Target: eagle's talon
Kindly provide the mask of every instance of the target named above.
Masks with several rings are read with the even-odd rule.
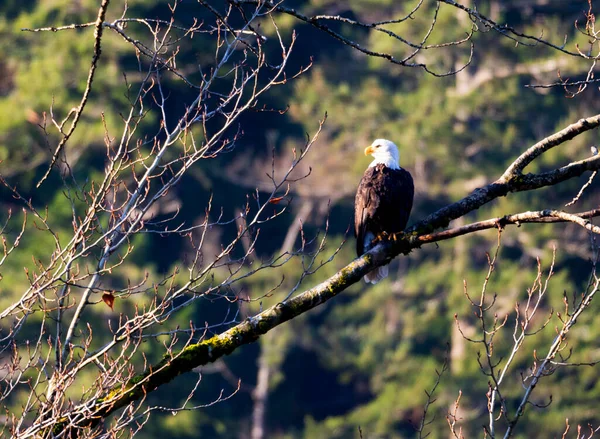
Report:
[[[397,242],[397,241],[402,239],[404,235],[404,232],[402,231],[394,234],[394,241]]]
[[[389,233],[385,232],[380,232],[382,233],[377,234],[371,242],[371,244],[375,245],[376,244],[390,239],[391,235]]]

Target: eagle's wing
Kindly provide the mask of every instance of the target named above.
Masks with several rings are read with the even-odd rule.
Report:
[[[369,249],[365,247],[365,239],[368,235],[372,239],[384,232],[390,233],[397,233],[403,230],[407,224],[412,207],[414,192],[413,180],[409,172],[403,169],[395,170],[387,168],[382,165],[377,165],[366,170],[357,189],[355,204],[355,221],[356,249],[359,256]]]
[[[365,252],[364,245],[365,236],[367,235],[367,226],[372,218],[378,203],[378,198],[373,188],[373,177],[375,174],[375,168],[368,168],[365,172],[359,184],[355,199],[355,225],[356,247],[357,255],[361,255]]]

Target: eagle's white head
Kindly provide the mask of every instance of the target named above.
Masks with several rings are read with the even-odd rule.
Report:
[[[372,155],[374,158],[373,162],[368,167],[373,167],[378,164],[382,164],[387,167],[393,169],[400,169],[399,160],[399,152],[397,146],[391,141],[384,139],[376,139],[370,146],[365,149],[365,155]]]

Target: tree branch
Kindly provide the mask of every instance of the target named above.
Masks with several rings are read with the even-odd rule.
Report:
[[[290,299],[280,303],[220,334],[186,347],[177,353],[169,356],[143,373],[110,390],[104,398],[98,399],[90,419],[101,419],[132,402],[142,398],[149,392],[192,369],[212,362],[231,353],[240,346],[251,343],[270,330],[324,303],[358,281],[375,267],[386,264],[401,253],[406,254],[426,243],[431,243],[480,230],[527,222],[574,222],[595,233],[599,232],[600,228],[592,225],[586,219],[600,215],[600,209],[574,214],[551,210],[528,212],[492,219],[445,231],[431,233],[436,229],[446,226],[453,220],[477,209],[488,202],[512,192],[526,191],[554,185],[565,180],[579,176],[586,172],[600,169],[600,156],[595,156],[545,173],[521,175],[521,171],[527,164],[547,150],[600,125],[600,115],[580,121],[535,144],[510,165],[506,172],[496,181],[474,191],[463,199],[441,209],[409,228],[395,240],[380,243],[367,253],[353,261],[324,282]]]
[[[600,115],[585,119],[581,119],[576,123],[570,125],[557,133],[546,138],[532,146],[526,151],[509,166],[501,178],[505,181],[521,173],[526,166],[543,153],[556,146],[566,141],[571,139],[584,132],[597,127],[600,125]]]
[[[86,87],[79,105],[76,109],[72,110],[59,126],[59,130],[63,136],[52,157],[51,162],[45,174],[37,184],[37,188],[46,180],[57,161],[66,143],[73,133],[82,114],[88,100],[94,78],[94,76],[101,53],[101,42],[103,31],[103,23],[105,19],[106,13],[110,0],[103,0],[99,9],[95,24],[94,39],[94,44],[93,55],[86,83]],[[73,119],[68,132],[63,133],[63,127],[71,115],[73,112]]]
[[[339,16],[321,15],[307,16],[294,9],[283,6],[281,2],[266,0],[226,0],[231,4],[235,6],[264,4],[271,10],[291,16],[318,29],[351,48],[368,56],[376,58],[382,58],[394,64],[406,67],[414,67],[421,68],[433,76],[438,77],[452,76],[466,69],[472,63],[474,52],[474,45],[471,41],[474,31],[474,27],[463,39],[437,44],[426,44],[436,24],[440,3],[436,3],[434,14],[428,29],[421,41],[417,43],[413,43],[391,30],[381,27],[381,25],[402,23],[409,18],[413,18],[413,14],[421,7],[422,2],[418,3],[409,14],[403,18],[371,23],[365,23]],[[408,47],[410,51],[405,57],[399,58],[387,52],[381,52],[369,49],[350,39],[323,23],[325,21],[341,22],[362,28],[371,29],[383,33]],[[423,50],[442,48],[452,46],[458,46],[470,42],[470,51],[468,59],[461,66],[442,73],[434,72],[425,62],[412,62],[416,55]]]
[[[417,240],[424,244],[453,238],[478,231],[494,228],[502,228],[508,225],[515,225],[519,226],[523,223],[546,223],[573,222],[580,225],[596,234],[600,234],[600,227],[592,225],[587,219],[600,216],[600,209],[594,209],[589,211],[573,214],[569,214],[564,212],[553,210],[547,210],[530,212],[526,212],[494,218],[431,234],[420,235]]]

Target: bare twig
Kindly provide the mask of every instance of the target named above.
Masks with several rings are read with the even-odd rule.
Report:
[[[46,180],[57,161],[64,147],[76,128],[79,120],[82,115],[90,94],[98,62],[101,52],[101,42],[103,30],[103,23],[105,19],[106,13],[110,0],[102,0],[94,26],[95,27],[94,36],[94,45],[93,54],[85,89],[78,107],[72,110],[69,114],[59,125],[60,132],[63,136],[61,140],[56,148],[47,171],[37,184],[37,188]],[[63,125],[72,117],[71,125],[67,132],[63,132]]]

